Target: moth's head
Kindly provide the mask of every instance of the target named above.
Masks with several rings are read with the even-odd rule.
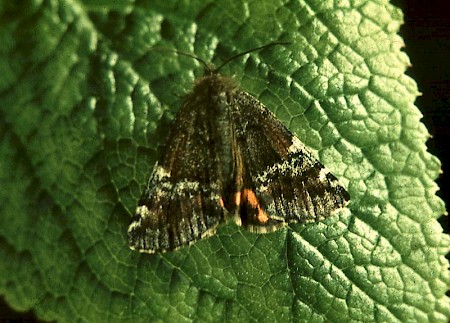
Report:
[[[209,70],[205,70],[204,76],[200,78],[195,81],[194,92],[196,97],[200,96],[200,93],[204,92],[208,96],[215,92],[230,92],[237,87],[233,77],[228,76],[218,73],[217,69],[211,69]]]
[[[218,71],[216,67],[211,63],[204,63],[204,71],[203,76],[206,77],[211,77],[218,74]]]

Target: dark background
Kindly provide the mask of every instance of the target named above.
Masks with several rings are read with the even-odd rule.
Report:
[[[406,46],[404,50],[410,58],[412,65],[407,72],[418,84],[419,90],[424,94],[416,99],[416,104],[424,116],[422,121],[426,126],[433,137],[427,144],[429,151],[440,159],[442,163],[443,173],[437,181],[440,188],[438,195],[448,204],[450,193],[450,159],[448,155],[450,151],[450,19],[449,10],[445,0],[434,1],[430,0],[415,1],[399,0],[392,0],[392,4],[403,9],[405,23],[402,27],[400,33],[404,39]],[[36,321],[32,312],[22,313],[15,312],[8,307],[3,298],[0,298],[0,322],[20,322],[25,321],[32,322]],[[441,217],[439,220],[448,233],[450,224],[449,217]]]
[[[401,29],[400,34],[404,39],[406,46],[404,50],[409,57],[412,64],[411,68],[406,71],[417,83],[422,96],[418,97],[415,104],[420,109],[424,116],[422,120],[433,137],[427,143],[429,152],[438,157],[442,164],[443,173],[437,180],[437,184],[441,188],[438,194],[448,206],[450,194],[450,18],[449,1],[439,0],[440,1],[424,0],[419,1],[395,0],[391,3],[403,10],[405,23]],[[445,231],[449,233],[450,221],[449,216],[442,216],[439,220]]]

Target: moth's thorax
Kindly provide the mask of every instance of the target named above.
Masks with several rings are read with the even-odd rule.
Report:
[[[233,180],[234,165],[233,158],[233,151],[235,143],[233,137],[234,127],[233,109],[231,103],[233,99],[238,91],[233,79],[216,73],[210,73],[197,80],[191,97],[191,102],[195,100],[198,114],[205,116],[204,121],[210,130],[207,137],[203,136],[209,145],[216,147],[216,156],[212,158],[220,159],[216,163],[216,168],[214,171],[216,178],[220,178],[220,182],[225,186],[229,184],[228,182]]]

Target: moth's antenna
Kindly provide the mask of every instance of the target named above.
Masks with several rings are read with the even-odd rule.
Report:
[[[174,50],[174,52],[180,55],[184,55],[185,56],[190,57],[198,61],[203,64],[206,69],[209,70],[210,68],[210,66],[202,59],[201,58],[189,53],[184,52],[176,50]]]
[[[235,55],[229,58],[213,71],[214,73],[218,73],[219,70],[228,63],[233,60],[240,57],[252,52],[264,49],[270,47],[278,45],[288,45],[292,43],[290,42],[272,42],[274,43],[270,43],[263,46],[252,49],[246,51]]]
[[[278,45],[288,45],[292,43],[290,42],[274,42],[255,48],[251,49],[241,53],[235,55],[229,58],[225,61],[217,68],[212,71],[211,71],[211,67],[202,59],[201,58],[190,53],[185,52],[173,49],[153,47],[152,49],[160,51],[168,51],[176,53],[176,54],[186,56],[194,59],[198,61],[203,64],[206,70],[210,71],[213,73],[218,73],[221,68],[231,61],[235,59],[245,55],[252,52],[264,49],[270,47]]]
[[[156,47],[152,47],[153,50],[169,52],[177,53],[175,54],[186,56],[194,59],[202,63],[207,70],[210,70],[210,66],[202,59],[190,53],[185,52],[173,49]]]

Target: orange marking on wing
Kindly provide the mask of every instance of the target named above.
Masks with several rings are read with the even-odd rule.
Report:
[[[241,201],[241,194],[242,196],[241,192],[238,192],[234,194],[234,201],[236,206],[239,206]]]
[[[219,200],[219,204],[223,209],[224,207],[224,203],[222,197],[220,197]]]
[[[269,221],[269,217],[268,217],[267,213],[258,206],[258,212],[257,217],[259,222],[264,223],[268,222]]]
[[[244,198],[252,207],[257,208],[259,205],[259,203],[255,194],[252,190],[248,189],[244,189],[242,193],[242,194],[244,197]]]
[[[269,218],[267,214],[261,207],[255,193],[252,190],[248,189],[244,189],[242,192],[243,199],[247,201],[249,205],[253,208],[256,208],[258,211],[257,218],[259,222],[264,223],[268,222]]]

